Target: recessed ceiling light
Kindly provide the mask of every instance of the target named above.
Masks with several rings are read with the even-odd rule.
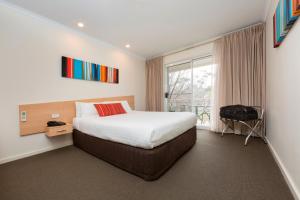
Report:
[[[84,26],[85,25],[81,22],[79,22],[77,23],[78,27],[83,28]]]
[[[126,48],[130,48],[131,47],[130,44],[126,44],[125,46]]]

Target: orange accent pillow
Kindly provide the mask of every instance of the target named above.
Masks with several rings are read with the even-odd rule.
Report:
[[[101,117],[114,115],[121,114],[125,114],[126,112],[121,103],[113,103],[109,104],[94,104],[95,107],[100,117],[101,115]]]

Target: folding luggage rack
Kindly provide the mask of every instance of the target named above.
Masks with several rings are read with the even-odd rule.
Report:
[[[263,127],[264,123],[264,116],[265,114],[264,109],[263,109],[259,106],[251,106],[251,108],[254,108],[257,112],[257,117],[258,118],[246,120],[248,119],[241,120],[237,117],[226,118],[224,117],[220,117],[220,119],[225,125],[225,126],[222,132],[222,136],[224,136],[225,131],[229,128],[234,131],[234,123],[239,123],[242,125],[246,126],[250,131],[246,137],[244,145],[246,146],[250,137],[254,134],[255,134],[263,139],[264,142],[267,143],[266,141],[265,134],[265,128]],[[261,132],[260,135],[257,131],[260,127]]]

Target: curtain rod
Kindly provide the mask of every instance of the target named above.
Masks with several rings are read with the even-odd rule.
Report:
[[[206,44],[210,43],[227,35],[241,31],[258,25],[264,24],[264,22],[258,22],[260,23],[253,24],[236,30],[228,32],[216,37],[203,41],[199,43],[194,44],[180,49],[164,53],[160,56],[164,56],[163,57],[171,55],[185,51],[196,47],[202,46]],[[155,56],[153,58],[157,57],[159,56]]]

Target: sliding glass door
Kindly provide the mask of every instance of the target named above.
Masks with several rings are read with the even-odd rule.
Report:
[[[193,93],[192,104],[194,108],[193,112],[194,111],[198,118],[198,126],[204,128],[209,128],[210,126],[210,122],[212,94],[213,75],[213,71],[212,58],[210,57],[206,57],[208,58],[199,59],[192,61],[193,65]]]
[[[201,58],[177,64],[172,64],[167,66],[167,94],[166,92],[167,104],[166,104],[168,112],[193,112],[197,115],[198,121],[197,126],[200,128],[210,128],[210,120],[213,79],[213,71],[212,56],[207,57]]]

